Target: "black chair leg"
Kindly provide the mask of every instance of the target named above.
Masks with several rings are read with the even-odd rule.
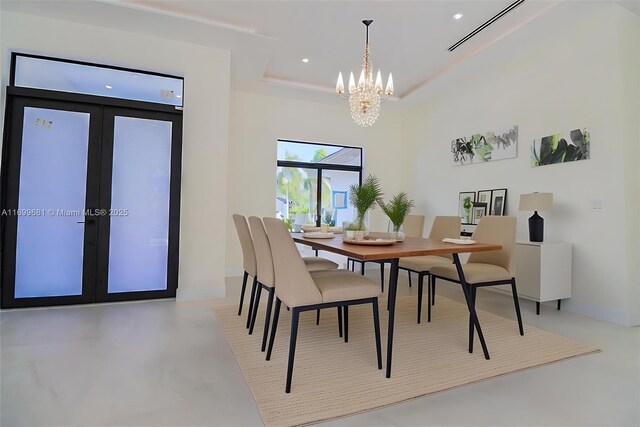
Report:
[[[436,279],[433,275],[429,275],[429,284],[430,292],[429,290],[430,299],[428,302],[429,307],[428,308],[428,317],[430,318],[433,300],[435,291],[434,292]]]
[[[343,336],[343,328],[342,313],[342,309],[339,305],[337,308],[338,314],[338,321],[339,333],[339,337],[342,338]]]
[[[431,289],[431,305],[434,306],[435,304],[435,287],[436,289],[435,278],[432,282]]]
[[[377,355],[378,369],[381,370],[382,368],[381,340],[380,335],[379,313],[378,308],[378,299],[374,298],[372,303],[373,309],[374,330],[375,334],[376,344],[376,351]]]
[[[249,332],[249,335],[252,335],[254,329],[257,316],[262,288],[262,285],[259,284],[256,293],[256,297],[254,302],[253,311],[251,316],[251,320]]]
[[[407,271],[408,275],[409,288],[410,287],[411,289],[412,285],[411,272],[409,271]]]
[[[318,309],[316,315],[316,325],[319,325],[320,317],[320,309]]]
[[[248,273],[245,271],[243,275],[243,281],[241,290],[240,303],[239,302],[238,316],[240,316],[242,312],[244,298],[248,277]]]
[[[380,263],[380,267],[381,283],[381,292],[384,292],[384,263]]]
[[[524,335],[523,325],[521,315],[518,296],[516,288],[516,283],[515,278],[512,278],[511,283],[512,293],[514,301],[518,323],[520,335]]]
[[[261,351],[264,352],[266,348],[267,341],[270,321],[271,321],[271,315],[273,303],[274,296],[275,292],[274,293],[274,288],[269,288],[269,293],[266,312],[263,336],[261,347]]]
[[[255,277],[254,276],[253,281],[251,295],[246,326],[247,330],[250,326],[254,303],[254,301],[258,286],[257,278]]]
[[[346,344],[348,341],[348,323],[349,325],[348,318],[348,306],[344,306],[343,308],[344,312],[344,340]]]
[[[268,361],[270,360],[273,348],[275,337],[276,335],[279,316],[281,305],[281,300],[276,297],[276,301],[274,311],[273,323],[271,329],[271,333],[266,359]]]
[[[420,324],[421,322],[422,299],[423,291],[423,276],[419,274],[418,277],[418,298],[417,319],[417,323]]]
[[[473,351],[474,329],[475,330],[472,318],[471,319],[471,315],[469,318],[469,353],[472,353]],[[471,302],[474,307],[475,307],[476,297],[476,292],[477,288],[475,286],[471,286],[470,288],[471,292]]]
[[[428,318],[428,322],[431,322],[431,309],[432,307],[430,303],[432,296],[431,288],[430,283],[431,277],[428,273],[424,275],[427,277],[427,300]]]
[[[287,372],[286,387],[285,392],[290,394],[292,378],[295,352],[297,337],[299,318],[300,311],[296,308],[292,308],[292,318],[289,351],[288,363]]]
[[[363,260],[361,263],[361,275],[365,276],[365,263]]]

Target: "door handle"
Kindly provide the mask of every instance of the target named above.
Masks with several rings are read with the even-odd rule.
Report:
[[[94,224],[95,222],[95,220],[93,219],[88,219],[85,221],[79,221],[76,223],[81,224]]]

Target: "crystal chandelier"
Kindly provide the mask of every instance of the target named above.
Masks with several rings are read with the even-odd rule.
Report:
[[[379,115],[381,102],[386,101],[393,93],[393,79],[390,72],[386,88],[383,93],[382,79],[380,70],[379,69],[374,83],[373,76],[373,68],[370,59],[368,33],[372,20],[364,20],[362,21],[366,28],[366,36],[365,51],[363,59],[363,65],[357,85],[356,86],[353,72],[351,72],[349,79],[349,96],[348,96],[352,117],[355,123],[362,127],[369,127],[375,123]],[[336,91],[341,98],[346,99],[342,73],[340,72],[337,79]]]

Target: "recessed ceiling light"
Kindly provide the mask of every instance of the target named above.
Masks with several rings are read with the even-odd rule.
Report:
[[[180,95],[176,95],[176,97],[180,99],[181,98],[183,97]]]
[[[463,16],[463,14],[459,13],[455,13],[457,14],[453,15],[453,18],[456,20],[458,20],[462,18]]]
[[[112,86],[108,85],[105,85],[105,88],[108,89],[112,89]]]
[[[307,58],[303,58],[302,61],[304,63],[308,63],[309,61],[309,59]]]

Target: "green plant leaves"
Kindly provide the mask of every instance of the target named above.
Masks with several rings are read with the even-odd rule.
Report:
[[[349,188],[349,201],[356,211],[358,225],[359,229],[364,229],[364,218],[367,211],[374,208],[376,203],[383,195],[379,180],[375,175],[368,175],[362,184],[363,185],[352,184]]]
[[[404,222],[407,216],[415,205],[414,201],[409,199],[406,192],[400,192],[392,197],[388,204],[382,200],[378,200],[379,205],[383,211],[394,225],[394,230],[398,231],[400,227]]]

